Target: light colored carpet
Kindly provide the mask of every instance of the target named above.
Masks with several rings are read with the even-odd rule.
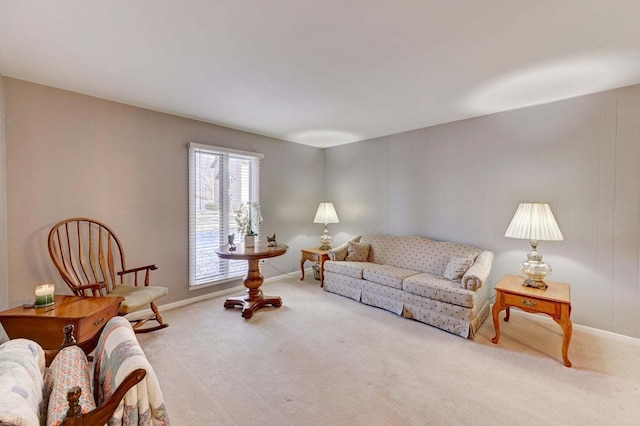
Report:
[[[576,326],[568,355],[575,366],[567,369],[561,362],[561,330],[555,323],[542,317],[517,313],[514,308],[509,324],[502,322],[500,343],[490,343],[495,331],[490,317],[474,340],[467,340],[429,326],[322,290],[312,276],[301,283],[297,277],[283,277],[263,284],[265,294],[282,296],[282,308],[262,308],[248,322],[241,318],[239,309],[223,309],[224,296],[164,312],[170,328],[137,336],[160,381],[173,425],[511,425],[640,425],[640,341]]]

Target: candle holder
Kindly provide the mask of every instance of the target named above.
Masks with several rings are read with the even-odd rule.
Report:
[[[35,307],[38,308],[54,305],[55,301],[55,286],[52,284],[45,284],[35,287]]]

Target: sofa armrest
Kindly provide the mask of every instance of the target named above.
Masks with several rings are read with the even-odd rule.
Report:
[[[476,291],[478,289],[485,283],[490,273],[494,256],[494,253],[490,251],[484,251],[478,255],[474,263],[462,277],[462,283],[465,289]]]
[[[348,253],[348,241],[359,242],[361,237],[362,236],[357,236],[337,247],[330,249],[328,252],[329,259],[333,261],[344,261]]]
[[[330,249],[328,252],[329,259],[335,261],[342,261],[346,258],[347,252],[348,242],[345,243],[337,247]]]
[[[33,341],[21,338],[5,341],[0,346],[0,424],[5,425],[40,424],[40,411],[43,401],[43,382],[42,375],[45,369],[45,354],[40,345]]]

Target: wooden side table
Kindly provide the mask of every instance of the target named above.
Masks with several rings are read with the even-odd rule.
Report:
[[[314,261],[320,263],[320,274],[321,288],[323,285],[323,266],[325,261],[329,259],[328,250],[322,250],[318,248],[311,248],[309,249],[302,249],[301,252],[300,268],[301,270],[301,279],[299,280],[304,280],[305,273],[304,268],[304,264],[306,260]]]
[[[9,338],[25,338],[35,341],[44,349],[48,365],[60,348],[64,338],[63,327],[69,324],[74,325],[74,334],[78,345],[88,354],[95,348],[101,331],[109,320],[117,315],[118,309],[124,298],[120,297],[85,297],[56,295],[54,305],[41,308],[26,308],[21,306],[0,312],[0,322],[4,328]]]
[[[496,334],[492,342],[497,345],[500,335],[499,312],[506,309],[505,323],[510,319],[510,307],[516,307],[526,312],[546,314],[559,324],[563,331],[562,354],[564,365],[568,367],[572,365],[568,357],[568,351],[572,333],[570,289],[569,284],[544,281],[549,285],[546,290],[522,286],[525,278],[512,275],[505,275],[495,287],[496,293],[496,301],[492,310],[493,321]]]

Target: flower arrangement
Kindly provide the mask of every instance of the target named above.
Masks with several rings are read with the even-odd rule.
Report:
[[[258,235],[254,232],[253,227],[260,224],[263,220],[260,204],[253,202],[248,202],[246,203],[242,203],[239,209],[234,211],[236,224],[238,228],[238,232],[247,236],[253,236]]]

